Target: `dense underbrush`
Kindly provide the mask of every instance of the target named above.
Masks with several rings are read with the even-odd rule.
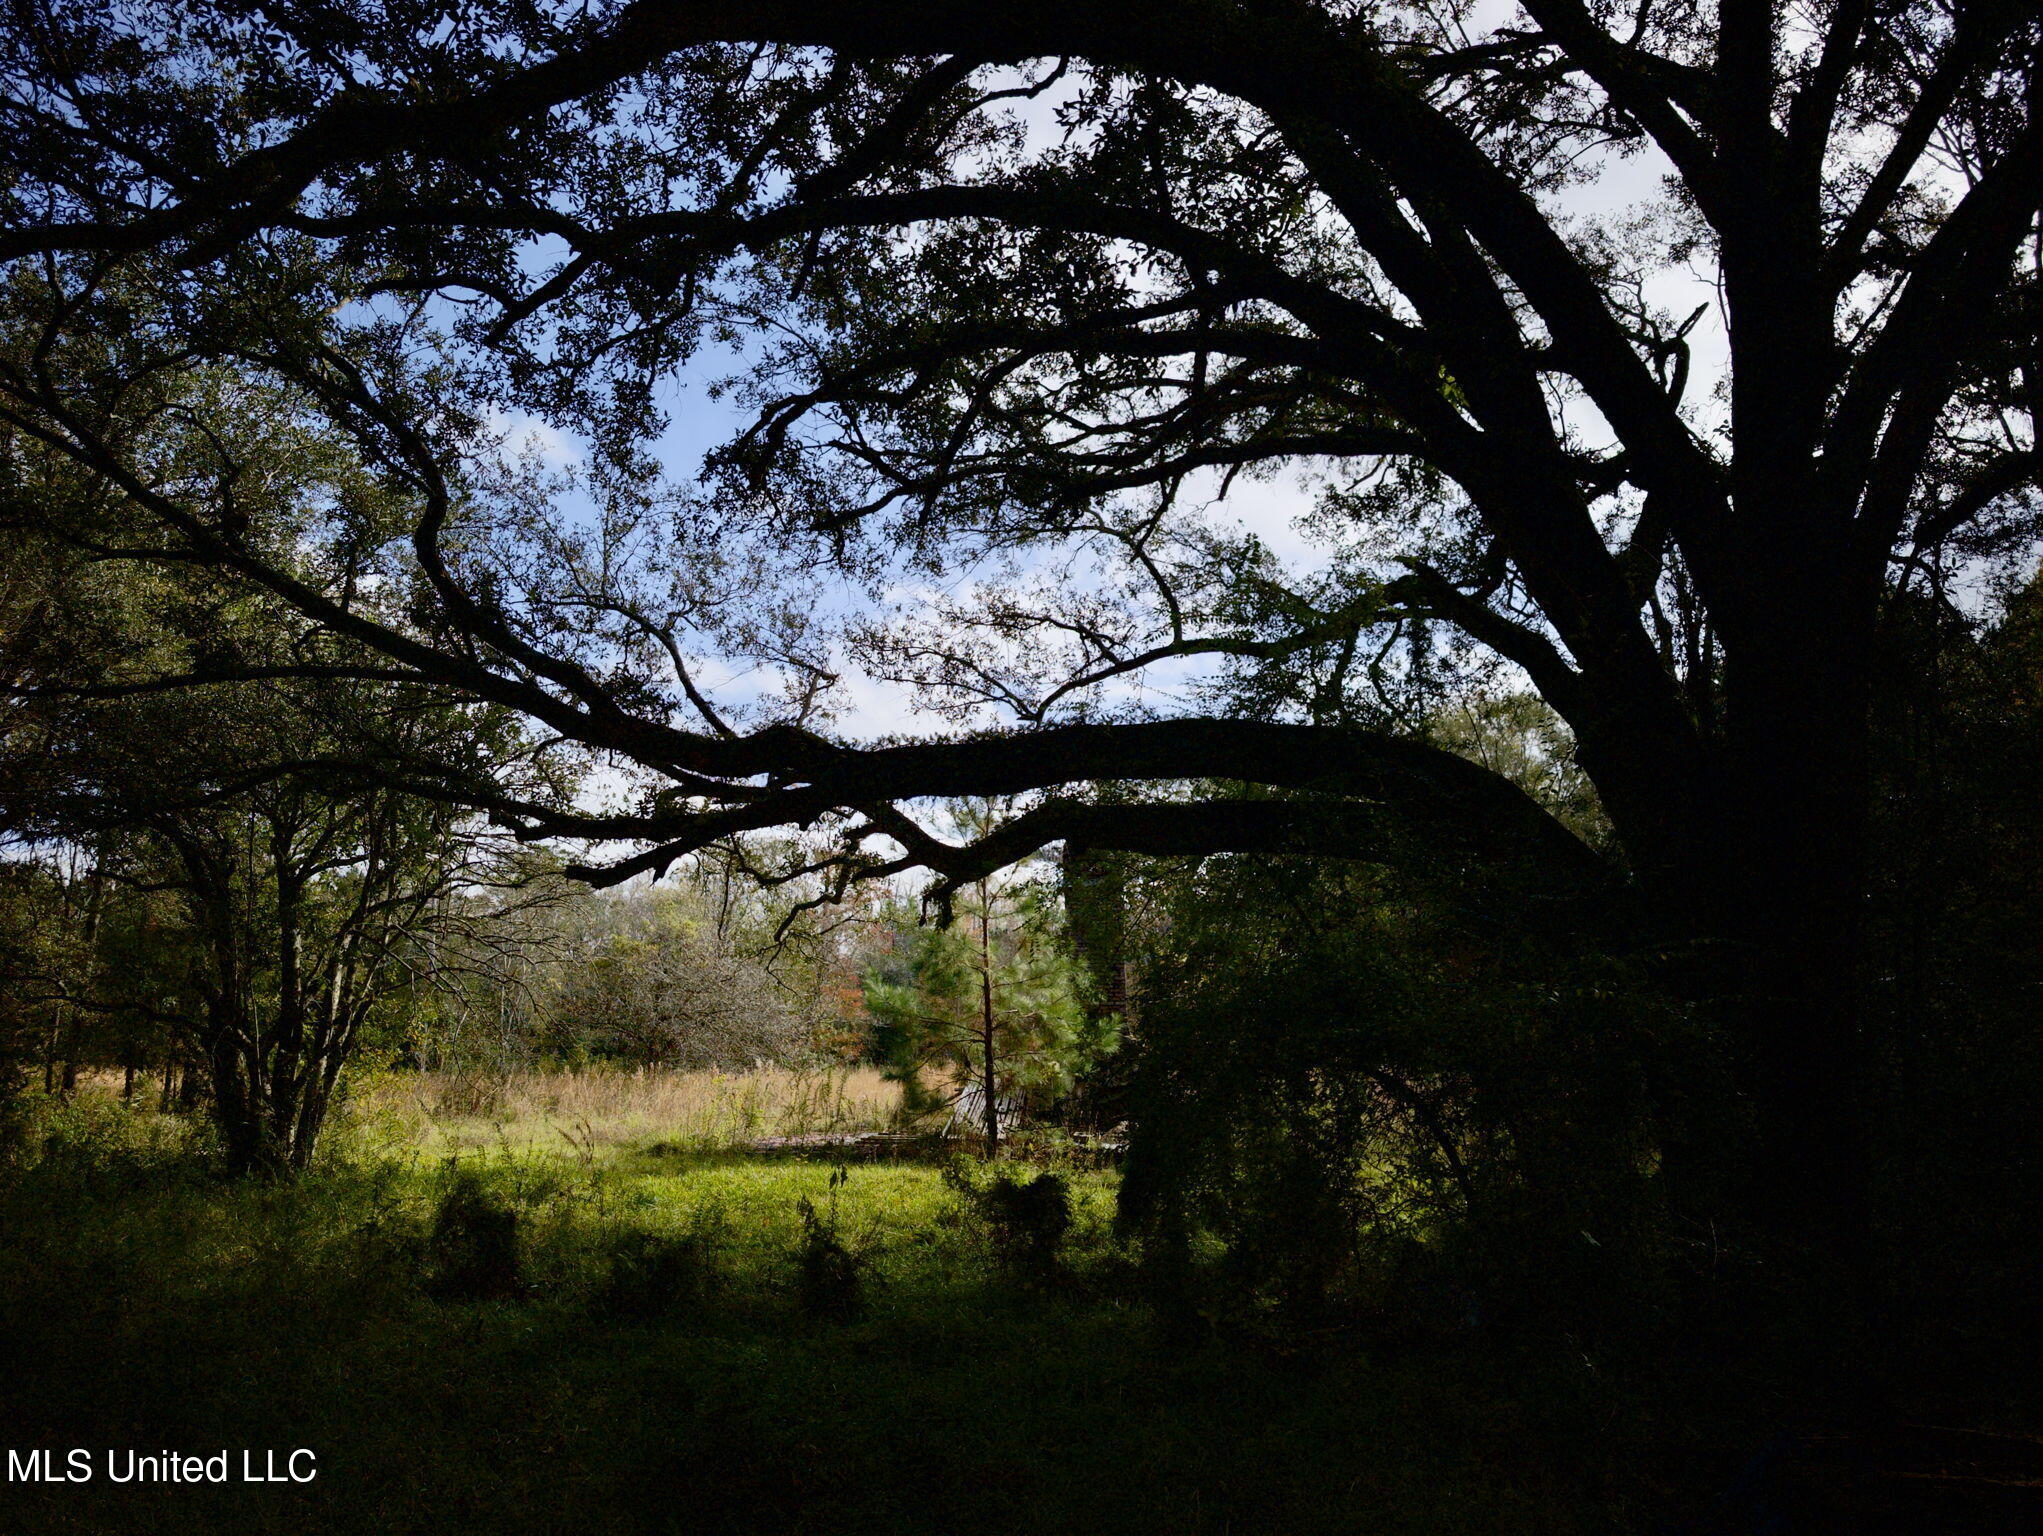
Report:
[[[1581,1531],[1633,1529],[1657,1494],[1612,1434],[1613,1395],[1580,1369],[1500,1387],[1472,1350],[1395,1360],[1334,1333],[1301,1347],[1221,1334],[1189,1343],[1155,1318],[1136,1258],[1113,1233],[1114,1175],[1078,1167],[833,1166],[829,1161],[507,1147],[453,1158],[339,1138],[321,1167],[291,1185],[226,1182],[200,1133],[178,1120],[84,1096],[44,1111],[0,1187],[0,1411],[20,1445],[315,1451],[320,1475],[307,1486],[9,1486],[6,1530],[150,1531],[784,1531]]]

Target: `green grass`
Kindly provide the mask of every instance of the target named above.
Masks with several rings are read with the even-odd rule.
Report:
[[[1573,1389],[1522,1401],[1495,1386],[1486,1362],[1439,1354],[1388,1360],[1340,1343],[1277,1352],[1243,1342],[1182,1344],[1151,1317],[1111,1231],[1112,1175],[1073,1174],[1075,1219],[1062,1275],[1046,1288],[1000,1275],[977,1222],[927,1165],[861,1165],[833,1192],[831,1165],[718,1155],[502,1153],[463,1162],[519,1217],[525,1293],[515,1301],[435,1301],[423,1279],[433,1213],[453,1174],[441,1159],[389,1153],[339,1160],[292,1188],[230,1187],[207,1174],[166,1121],[88,1105],[57,1129],[54,1147],[0,1191],[0,1439],[13,1448],[87,1446],[103,1471],[90,1485],[0,1486],[0,1532],[155,1532],[801,1532],[1539,1533],[1627,1529],[1639,1482]],[[716,1283],[701,1300],[653,1321],[621,1322],[600,1305],[611,1251],[631,1231],[703,1237]],[[105,1449],[315,1450],[320,1474],[310,1486],[112,1486],[103,1479]],[[858,1322],[831,1325],[802,1314],[795,1280],[803,1198],[825,1211],[865,1264],[867,1308]]]

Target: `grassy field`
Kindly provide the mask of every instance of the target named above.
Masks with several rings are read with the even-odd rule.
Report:
[[[432,1072],[379,1074],[362,1080],[351,1100],[348,1131],[353,1151],[372,1144],[394,1154],[545,1150],[603,1154],[651,1146],[722,1151],[768,1137],[889,1130],[898,1116],[902,1090],[873,1069],[797,1070],[763,1065],[748,1072],[578,1072],[522,1073],[504,1077]]]
[[[1149,1314],[1111,1229],[1113,1175],[1069,1169],[1074,1221],[1054,1270],[1020,1273],[1001,1263],[979,1207],[926,1163],[833,1164],[732,1151],[750,1133],[890,1112],[875,1085],[566,1079],[518,1082],[486,1104],[429,1080],[369,1085],[326,1166],[291,1188],[231,1187],[210,1174],[181,1122],[88,1094],[37,1128],[36,1152],[0,1192],[0,1421],[8,1447],[88,1448],[98,1472],[85,1485],[0,1483],[0,1532],[802,1532],[1538,1533],[1643,1529],[1646,1487],[1595,1383],[1556,1377],[1530,1398],[1473,1355],[1383,1356],[1331,1339],[1322,1347],[1185,1339]],[[310,1484],[113,1485],[105,1477],[106,1450],[198,1454],[286,1452],[314,1450],[319,1474]],[[516,1273],[450,1291],[444,1207],[454,1201],[515,1219]]]

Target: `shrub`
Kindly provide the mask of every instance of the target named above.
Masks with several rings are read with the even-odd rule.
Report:
[[[701,1305],[714,1284],[716,1253],[703,1233],[692,1232],[678,1236],[640,1231],[617,1233],[611,1243],[607,1273],[595,1293],[595,1311],[619,1321],[646,1322]]]
[[[864,1272],[870,1261],[845,1243],[840,1233],[835,1210],[835,1193],[849,1177],[847,1171],[839,1168],[831,1177],[831,1205],[827,1216],[805,1197],[797,1205],[802,1224],[802,1237],[796,1253],[798,1303],[805,1316],[839,1324],[857,1320],[864,1312]]]
[[[519,1213],[503,1204],[470,1175],[459,1176],[441,1200],[427,1248],[427,1286],[429,1293],[444,1301],[509,1300],[524,1294],[518,1239]]]
[[[1120,1193],[1120,1230],[1138,1240],[1160,1289],[1242,1325],[1318,1328],[1345,1318],[1391,1329],[1606,1340],[1655,1322],[1667,1290],[1665,1160],[1696,1144],[1728,1098],[1706,1036],[1685,1011],[1654,991],[1636,958],[1604,953],[1506,882],[1449,892],[1367,871],[1242,862],[1210,864],[1179,901],[1155,959],[1130,1094],[1134,1130]],[[1705,1174],[1690,1157],[1682,1166],[1692,1186]]]
[[[985,1224],[996,1261],[1006,1272],[1037,1281],[1047,1280],[1056,1273],[1059,1249],[1072,1221],[1068,1183],[1060,1174],[1045,1172],[1025,1181],[1004,1170],[983,1184],[976,1183],[966,1164],[954,1162],[944,1169],[944,1181]]]

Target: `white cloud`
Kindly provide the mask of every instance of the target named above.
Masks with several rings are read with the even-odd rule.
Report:
[[[491,407],[485,422],[508,459],[535,453],[542,462],[557,469],[572,468],[581,462],[583,456],[579,448],[562,432],[551,424],[528,412]]]
[[[1280,475],[1271,479],[1239,479],[1215,509],[1216,519],[1232,523],[1253,534],[1281,563],[1294,568],[1310,565],[1326,558],[1326,548],[1308,536],[1301,523],[1314,506],[1317,492],[1296,473]]]
[[[879,737],[902,734],[930,734],[942,724],[937,718],[916,707],[910,688],[848,667],[842,672],[840,687],[845,704],[838,720],[840,734],[851,741],[869,741]]]

